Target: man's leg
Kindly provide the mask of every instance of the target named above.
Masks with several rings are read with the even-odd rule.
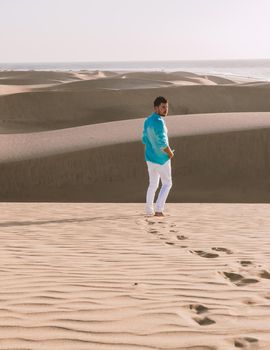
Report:
[[[157,170],[157,165],[151,162],[147,162],[149,177],[149,186],[147,191],[146,200],[146,214],[149,215],[153,215],[154,213],[154,202],[155,194],[159,184],[160,176]]]
[[[164,211],[166,199],[167,199],[169,192],[172,186],[171,166],[171,160],[169,160],[164,164],[159,166],[158,170],[161,179],[162,185],[156,204],[156,211],[157,213],[161,213]]]

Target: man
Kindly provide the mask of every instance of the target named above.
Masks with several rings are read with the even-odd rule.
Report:
[[[168,101],[164,97],[160,96],[154,100],[154,112],[145,120],[142,138],[142,143],[145,144],[145,159],[147,164],[149,176],[149,185],[146,197],[146,215],[164,216],[163,210],[164,212],[165,203],[172,185],[171,168],[171,159],[174,155],[174,151],[170,148],[167,133],[167,129],[163,118],[168,114]],[[156,204],[156,210],[154,210],[154,200],[156,191],[159,185],[159,181],[161,178],[162,185]]]

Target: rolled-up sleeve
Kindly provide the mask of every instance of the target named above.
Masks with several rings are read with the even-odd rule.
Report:
[[[154,126],[155,136],[156,134],[156,139],[158,146],[162,149],[168,147],[168,139],[167,134],[164,123],[162,120],[157,120]]]

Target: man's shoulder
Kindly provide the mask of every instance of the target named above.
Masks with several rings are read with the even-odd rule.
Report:
[[[161,116],[160,116],[155,113],[153,113],[147,117],[144,121],[144,124],[147,125],[155,127],[163,127],[164,125],[164,121]]]
[[[154,125],[159,126],[163,126],[164,125],[164,121],[161,116],[160,116],[156,118],[155,117],[153,121]]]
[[[144,124],[148,124],[152,122],[153,120],[153,114],[152,114],[148,116],[144,119]]]
[[[153,118],[154,114],[155,113],[152,113],[146,117],[146,121],[147,120],[151,118]]]

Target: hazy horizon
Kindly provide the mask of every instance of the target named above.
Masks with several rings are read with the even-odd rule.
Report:
[[[267,58],[239,58],[229,59],[231,58],[225,59],[193,59],[173,60],[175,59],[167,60],[130,60],[97,60],[89,61],[85,60],[69,61],[60,61],[62,60],[56,61],[10,61],[8,62],[0,61],[0,63],[6,64],[27,63],[38,63],[36,64],[43,63],[99,63],[119,63],[123,62],[125,63],[140,62],[144,63],[145,62],[211,62],[211,61],[215,62],[240,61],[270,61],[270,57],[265,57]]]

